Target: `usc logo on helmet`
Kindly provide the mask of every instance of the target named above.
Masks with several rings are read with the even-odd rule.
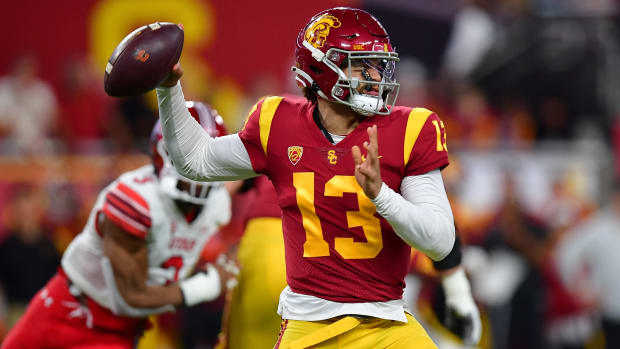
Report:
[[[337,28],[341,26],[341,22],[335,17],[329,14],[325,14],[314,21],[307,29],[305,35],[305,40],[307,41],[316,48],[323,47],[331,28]]]

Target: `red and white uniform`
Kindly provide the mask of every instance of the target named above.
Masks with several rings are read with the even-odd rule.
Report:
[[[102,214],[129,233],[147,241],[149,265],[149,284],[160,285],[186,278],[196,263],[205,244],[221,226],[230,220],[230,197],[223,186],[216,186],[212,188],[204,208],[193,221],[188,222],[171,198],[159,190],[158,179],[151,164],[122,175],[100,193],[84,230],[72,241],[62,259],[62,267],[75,286],[106,308],[112,307],[99,262],[103,256],[102,244],[103,240],[97,226],[97,217]]]
[[[98,229],[99,218],[103,215],[133,236],[146,240],[148,248],[149,271],[148,284],[161,285],[187,278],[198,259],[204,246],[222,224],[226,224],[230,218],[230,196],[222,185],[213,187],[201,212],[189,223],[171,198],[161,192],[153,166],[148,165],[122,175],[99,194],[86,225],[81,233],[71,242],[62,259],[62,269],[32,300],[25,315],[11,331],[1,348],[66,348],[70,347],[91,348],[133,348],[136,337],[140,335],[146,325],[145,318],[132,318],[113,313],[112,288],[106,283],[101,263],[104,257],[102,233]],[[169,306],[143,310],[145,315],[175,309]]]

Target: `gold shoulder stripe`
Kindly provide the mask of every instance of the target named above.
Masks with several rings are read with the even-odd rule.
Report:
[[[411,153],[423,126],[428,118],[433,112],[424,108],[415,108],[409,113],[406,129],[404,143],[404,165],[406,166],[409,161]]]
[[[264,151],[265,155],[267,155],[267,147],[271,125],[273,118],[275,114],[276,110],[283,98],[284,97],[280,97],[275,96],[266,98],[262,104],[261,108],[259,121],[260,135],[261,144]]]

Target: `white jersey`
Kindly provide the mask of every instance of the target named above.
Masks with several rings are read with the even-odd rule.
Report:
[[[231,214],[229,194],[223,185],[215,185],[209,194],[204,208],[190,224],[170,197],[160,191],[157,177],[151,164],[123,174],[100,193],[91,212],[87,223],[82,232],[71,242],[62,259],[62,267],[75,286],[103,307],[112,309],[111,292],[104,279],[101,263],[103,256],[103,239],[98,227],[99,216],[103,215],[130,234],[146,240],[148,249],[149,274],[148,281],[149,285],[161,285],[183,279],[189,275],[199,258],[205,244],[213,236],[220,226],[229,222]]]

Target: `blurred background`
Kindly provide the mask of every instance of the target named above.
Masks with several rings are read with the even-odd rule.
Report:
[[[184,24],[185,43],[181,61],[186,72],[183,80],[186,97],[211,103],[224,118],[229,130],[238,130],[256,99],[267,94],[298,93],[291,70],[296,34],[312,15],[323,9],[340,5],[364,8],[376,16],[386,28],[401,58],[397,71],[401,88],[397,104],[424,107],[435,111],[446,124],[451,161],[444,177],[465,251],[465,263],[472,282],[473,293],[482,310],[485,327],[482,348],[604,348],[603,329],[620,324],[619,288],[613,275],[620,267],[615,251],[620,250],[620,197],[618,183],[620,156],[620,20],[617,0],[387,0],[294,2],[279,0],[244,2],[217,0],[66,0],[62,1],[22,0],[3,3],[0,66],[0,339],[18,318],[29,300],[54,272],[65,247],[82,228],[98,191],[122,172],[149,162],[146,144],[157,115],[155,94],[125,99],[109,98],[103,91],[104,66],[117,43],[134,28],[159,20]],[[219,329],[222,300],[163,318],[160,322],[169,336],[153,347],[210,348]],[[405,297],[442,349],[459,346],[436,322],[438,285],[424,261],[413,261]],[[221,247],[235,242],[241,233],[241,221],[235,219],[215,243]],[[249,202],[240,196],[233,202],[237,218]],[[204,253],[208,259],[218,247]]]

